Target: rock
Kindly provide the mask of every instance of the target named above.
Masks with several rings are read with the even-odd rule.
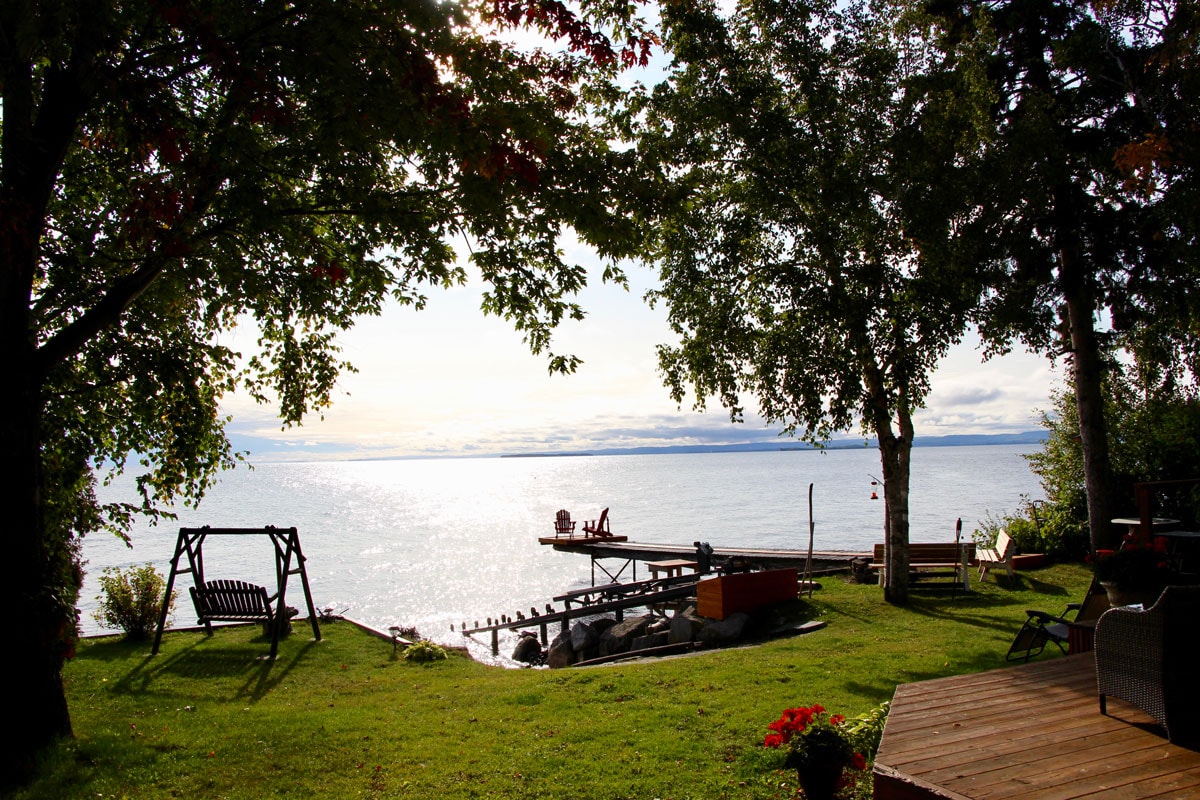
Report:
[[[571,645],[571,638],[568,633],[564,632],[556,636],[549,647],[547,657],[547,665],[551,668],[560,668],[569,666],[575,663],[578,659],[574,650]]]
[[[648,633],[642,636],[636,637],[631,641],[630,648],[630,652],[649,648],[661,646],[668,644],[669,634],[664,631],[655,633]]]
[[[629,651],[634,638],[644,635],[651,620],[650,616],[644,616],[624,620],[613,625],[600,636],[600,656],[613,655]]]
[[[734,643],[740,639],[746,625],[750,618],[748,614],[741,612],[730,615],[724,620],[710,622],[698,633],[697,640],[706,645],[719,647]]]
[[[647,631],[649,633],[660,633],[669,631],[670,627],[670,620],[663,618],[665,619],[658,619],[654,621],[648,626]]]
[[[570,629],[570,642],[573,649],[577,652],[581,652],[597,646],[600,640],[600,636],[591,623],[579,621]]]
[[[527,634],[522,634],[516,645],[512,654],[513,660],[529,664],[534,664],[541,660],[542,649],[536,635]]]
[[[705,621],[692,614],[677,614],[671,619],[668,639],[668,643],[677,644],[695,641],[699,633],[705,626]]]

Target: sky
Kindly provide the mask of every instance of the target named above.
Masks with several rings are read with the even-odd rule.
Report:
[[[577,354],[584,362],[574,375],[548,375],[545,357],[531,354],[518,333],[505,321],[480,312],[481,284],[446,290],[431,290],[425,311],[390,306],[381,316],[362,319],[353,330],[338,337],[345,357],[360,371],[340,377],[332,407],[296,428],[282,430],[274,410],[241,396],[229,398],[222,408],[234,418],[228,429],[236,450],[249,450],[252,461],[488,455],[553,452],[580,452],[604,448],[769,442],[779,440],[781,426],[768,426],[754,414],[754,398],[745,398],[746,421],[733,425],[721,404],[712,402],[704,413],[674,404],[657,371],[656,345],[674,341],[663,308],[650,309],[642,297],[656,279],[647,267],[627,266],[630,290],[601,282],[599,261],[582,250],[567,250],[591,265],[589,286],[578,298],[588,314],[584,321],[564,321],[553,343],[556,352]],[[1040,412],[1049,407],[1048,393],[1060,384],[1060,377],[1044,357],[1022,352],[983,363],[975,339],[955,348],[936,371],[927,407],[915,415],[917,436],[1038,431]],[[253,331],[240,331],[229,344],[243,351],[253,349]]]
[[[584,321],[564,321],[553,342],[554,352],[578,355],[584,362],[573,375],[548,375],[546,357],[533,355],[508,323],[480,312],[481,283],[431,293],[426,310],[390,307],[380,317],[364,319],[339,339],[345,357],[360,371],[341,376],[332,407],[295,428],[282,430],[275,412],[240,395],[227,399],[222,408],[234,418],[227,430],[236,449],[250,452],[252,461],[486,455],[552,452],[580,452],[604,448],[769,442],[779,440],[781,425],[768,426],[756,415],[754,398],[744,398],[745,422],[734,425],[720,402],[711,402],[704,414],[673,402],[657,371],[656,345],[675,342],[662,307],[651,310],[642,298],[656,279],[647,267],[627,266],[630,289],[602,283],[599,259],[579,246],[566,243],[565,249],[589,267],[589,287],[577,298],[588,313]],[[914,418],[917,436],[1024,432],[1039,429],[1040,412],[1049,407],[1049,391],[1061,385],[1061,377],[1044,357],[1021,351],[983,364],[977,340],[971,339],[949,353],[934,376],[932,393]],[[667,76],[669,58],[658,51],[647,68],[625,75],[623,81],[653,85]],[[229,343],[236,350],[253,351],[253,331],[243,331]],[[528,33],[509,33],[521,40]],[[856,430],[846,437],[863,438]]]

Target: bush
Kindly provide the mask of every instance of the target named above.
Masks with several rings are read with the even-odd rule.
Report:
[[[166,579],[148,562],[143,566],[130,569],[126,572],[114,567],[105,568],[99,580],[102,592],[97,598],[99,606],[93,616],[100,625],[110,628],[118,628],[124,631],[127,639],[140,640],[148,638],[156,626],[161,612]],[[167,612],[173,611],[175,598],[173,593]]]
[[[428,640],[423,639],[414,643],[405,649],[403,657],[407,660],[419,663],[426,663],[446,659],[448,655],[444,648]]]
[[[1073,560],[1083,557],[1088,548],[1087,526],[1070,511],[1062,507],[1045,503],[1037,503],[1024,499],[1021,511],[1016,514],[1005,514],[995,518],[989,513],[972,536],[980,548],[994,548],[999,531],[1004,529],[1012,539],[1018,554],[1040,553],[1059,560]]]

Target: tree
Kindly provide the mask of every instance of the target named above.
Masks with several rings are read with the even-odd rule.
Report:
[[[234,462],[218,408],[222,396],[241,385],[264,403],[277,398],[284,425],[326,405],[340,368],[335,335],[358,315],[378,313],[388,297],[420,309],[426,289],[464,281],[451,236],[470,244],[472,266],[490,285],[483,310],[511,319],[535,352],[546,352],[556,323],[584,312],[571,300],[587,274],[557,251],[557,236],[569,225],[606,258],[627,253],[632,229],[611,214],[624,156],[614,153],[589,125],[580,87],[607,82],[622,64],[645,62],[652,41],[631,4],[585,0],[574,14],[561,4],[501,0],[453,5],[402,0],[154,0],[72,3],[12,0],[0,6],[0,363],[8,388],[0,397],[0,449],[11,477],[0,488],[5,514],[0,602],[7,611],[10,683],[26,694],[7,724],[22,733],[0,762],[6,780],[23,774],[35,749],[71,731],[60,668],[74,645],[80,536],[105,527],[124,534],[134,513],[159,515],[173,498],[195,503],[220,469]],[[141,503],[101,507],[94,498],[94,466],[141,459]],[[506,43],[507,31],[519,27],[568,44],[568,53],[521,49]],[[240,324],[259,331],[258,351],[243,358],[220,344],[220,335]],[[570,355],[549,354],[551,369],[570,372],[577,363]]]
[[[675,57],[673,73],[651,98],[640,150],[661,174],[656,200],[645,212],[656,243],[663,287],[652,296],[666,305],[680,345],[660,347],[660,369],[677,403],[693,390],[698,408],[715,397],[739,420],[745,393],[756,397],[762,417],[816,443],[857,425],[878,438],[883,474],[888,552],[886,598],[898,604],[907,601],[908,493],[914,410],[922,406],[936,362],[961,335],[975,301],[968,254],[948,250],[947,229],[970,222],[937,215],[956,188],[938,181],[940,156],[949,152],[946,131],[920,129],[922,48],[893,32],[888,4],[747,0],[725,19],[709,4],[672,4],[663,9],[664,41]]]
[[[1104,386],[1106,429],[1109,433],[1111,459],[1117,496],[1133,498],[1135,483],[1167,481],[1196,477],[1196,465],[1200,460],[1200,402],[1194,389],[1175,386],[1165,388],[1133,370],[1113,369],[1106,376]],[[1074,392],[1069,388],[1052,396],[1053,413],[1042,415],[1048,438],[1041,450],[1027,457],[1034,472],[1039,476],[1047,498],[1047,507],[1037,513],[1050,534],[1070,539],[1086,515],[1085,477]],[[1154,515],[1179,519],[1183,529],[1190,529],[1200,521],[1200,501],[1195,486],[1162,486],[1156,493]],[[1074,542],[1066,542],[1065,551],[1077,550]]]
[[[1114,490],[1102,387],[1112,363],[1105,354],[1126,346],[1147,371],[1154,364],[1164,382],[1195,378],[1199,285],[1196,166],[1198,11],[1189,0],[1159,2],[1056,0],[1052,2],[936,0],[928,5],[937,25],[946,68],[958,77],[948,81],[943,111],[989,99],[987,128],[976,143],[989,166],[976,186],[966,186],[962,200],[988,222],[969,232],[994,245],[980,262],[990,289],[978,315],[981,329],[994,348],[1004,350],[1015,338],[1050,356],[1069,356],[1086,485],[1092,549],[1111,546]]]

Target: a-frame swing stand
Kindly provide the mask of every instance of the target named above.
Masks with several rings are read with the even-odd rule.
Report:
[[[288,617],[285,595],[289,576],[296,574],[300,576],[314,638],[320,640],[321,634],[296,528],[212,528],[206,526],[199,528],[181,528],[172,560],[159,622],[157,627],[152,653],[157,655],[168,614],[176,575],[190,573],[195,583],[191,593],[197,607],[198,620],[211,635],[211,621],[260,621],[269,623],[272,636],[270,658],[276,657],[281,628],[287,624]],[[216,581],[206,584],[203,565],[203,544],[209,535],[268,535],[274,545],[277,586],[276,594],[267,596],[265,589],[238,581]],[[187,564],[181,568],[181,560],[186,556]]]

